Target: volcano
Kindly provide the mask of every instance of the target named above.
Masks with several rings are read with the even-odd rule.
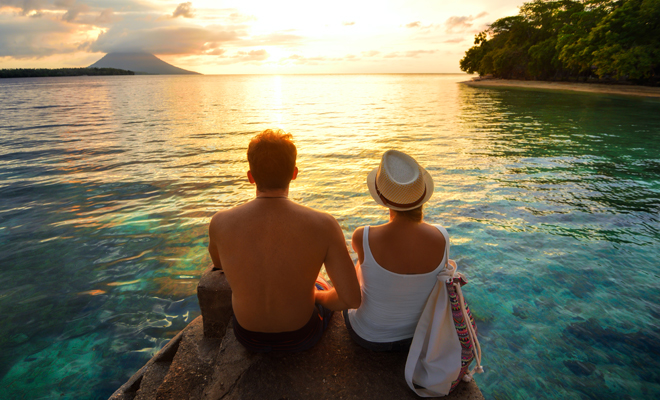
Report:
[[[137,74],[161,74],[165,75],[186,74],[200,74],[196,72],[179,68],[161,60],[152,54],[144,52],[129,52],[125,53],[117,52],[105,54],[105,56],[93,64],[88,68],[114,68],[133,71]]]

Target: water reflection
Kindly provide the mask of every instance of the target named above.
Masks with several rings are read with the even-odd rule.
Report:
[[[290,190],[295,201],[332,213],[339,220],[347,239],[358,226],[383,222],[388,214],[368,196],[364,179],[391,147],[413,154],[434,178],[437,190],[426,209],[426,219],[447,226],[452,236],[452,255],[470,278],[469,292],[491,370],[478,381],[487,397],[575,397],[585,390],[579,372],[586,361],[595,384],[587,387],[606,397],[615,394],[643,395],[640,386],[660,370],[659,364],[627,341],[641,339],[654,347],[653,327],[660,317],[658,251],[660,113],[658,103],[599,96],[467,88],[455,84],[462,76],[420,75],[280,76],[156,76],[29,80],[0,84],[0,175],[0,306],[9,311],[0,333],[0,379],[12,394],[47,393],[63,381],[71,388],[89,388],[100,397],[109,395],[168,339],[199,313],[194,295],[196,279],[210,261],[206,253],[207,223],[215,211],[249,201],[255,189],[246,181],[246,144],[256,132],[279,125],[292,132],[298,146],[300,175]],[[85,361],[55,373],[56,358],[70,361],[85,356]],[[608,337],[618,338],[614,349],[599,345]],[[599,325],[591,334],[583,333],[592,317]],[[622,378],[630,383],[620,386],[609,384]],[[36,388],[29,380],[38,378],[45,382]],[[65,396],[86,397],[74,389]],[[641,309],[631,318],[626,307]]]
[[[463,231],[472,238],[470,247],[480,258],[464,260],[481,272],[472,281],[486,286],[484,301],[501,303],[510,314],[493,309],[480,316],[486,327],[485,341],[497,358],[540,357],[541,345],[555,356],[528,363],[535,369],[551,368],[564,373],[563,384],[589,396],[610,397],[624,388],[610,382],[624,377],[633,381],[657,372],[659,364],[630,345],[623,345],[629,334],[642,337],[656,347],[660,342],[647,316],[657,308],[640,298],[640,291],[657,299],[657,263],[652,260],[658,248],[658,175],[654,173],[660,139],[643,133],[659,131],[658,103],[589,95],[563,96],[553,93],[464,89],[461,118],[463,128],[474,132],[472,154],[487,168],[477,173],[485,198],[477,209],[459,202],[457,233]],[[538,381],[515,376],[501,377],[485,375],[486,384],[494,396],[506,396],[512,385],[538,389]],[[548,373],[543,384],[552,384],[552,393],[559,394],[555,385],[561,380]],[[627,314],[628,307],[645,309],[633,323]],[[643,396],[649,395],[637,385],[628,385],[625,390]],[[507,286],[514,290],[516,298],[512,300],[495,285]],[[633,362],[621,362],[625,357],[644,358],[645,368]],[[619,338],[615,349],[607,346],[605,337]],[[585,375],[599,383],[584,386],[580,383]],[[636,282],[634,286],[621,283],[621,273]],[[590,326],[599,333],[582,334]],[[505,248],[498,252],[489,244],[497,244]],[[486,281],[482,273],[495,270]],[[505,326],[517,326],[515,332]]]

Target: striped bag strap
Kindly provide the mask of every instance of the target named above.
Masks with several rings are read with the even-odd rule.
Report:
[[[470,381],[475,373],[483,373],[483,367],[481,364],[481,350],[476,333],[467,313],[465,302],[461,287],[461,280],[466,281],[463,275],[459,273],[457,265],[454,261],[449,259],[450,239],[447,231],[442,225],[435,225],[443,235],[446,242],[445,253],[446,267],[449,267],[450,262],[454,270],[454,278],[451,283],[454,287],[458,298],[462,314],[467,326],[470,340],[473,345],[472,350],[476,364],[475,368],[462,378],[466,381]]]

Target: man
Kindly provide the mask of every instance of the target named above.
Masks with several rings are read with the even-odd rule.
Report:
[[[353,263],[349,255],[341,228],[332,216],[295,203],[288,199],[289,184],[298,174],[296,163],[297,151],[290,134],[280,131],[266,130],[251,140],[247,152],[250,169],[246,174],[250,183],[256,183],[256,198],[242,205],[214,214],[209,227],[209,251],[215,267],[223,270],[231,288],[234,316],[233,324],[236,337],[249,351],[262,352],[274,350],[289,351],[301,351],[312,347],[320,338],[333,310],[357,308],[361,301],[361,294]],[[318,290],[317,275],[323,264],[335,287]]]

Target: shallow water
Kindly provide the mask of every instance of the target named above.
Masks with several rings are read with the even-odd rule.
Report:
[[[207,223],[215,211],[248,201],[255,191],[245,178],[247,142],[257,132],[276,126],[292,132],[298,145],[300,174],[290,193],[297,202],[330,212],[339,220],[347,239],[359,225],[384,223],[387,213],[368,196],[364,180],[386,149],[394,148],[413,154],[435,179],[436,191],[425,212],[427,221],[446,225],[452,238],[451,253],[471,281],[464,291],[477,318],[486,372],[476,378],[485,396],[491,399],[556,398],[659,398],[660,390],[660,101],[609,96],[463,87],[457,84],[465,75],[332,75],[324,76],[154,76],[17,79],[0,81],[0,311],[0,384],[7,398],[106,398],[199,312],[195,294],[196,281],[210,261],[206,252]]]

